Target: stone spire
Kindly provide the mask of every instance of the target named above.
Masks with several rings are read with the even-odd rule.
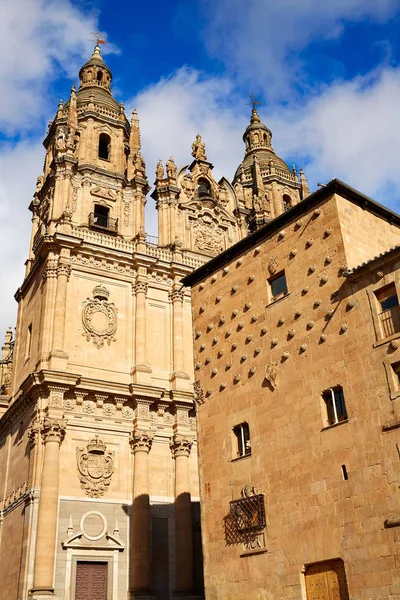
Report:
[[[135,108],[132,113],[131,125],[129,145],[130,147],[130,152],[133,157],[141,150],[141,144],[140,129],[138,115],[136,108]]]
[[[303,200],[308,197],[310,193],[307,180],[304,172],[303,169],[300,169],[300,174],[301,194],[301,199]]]

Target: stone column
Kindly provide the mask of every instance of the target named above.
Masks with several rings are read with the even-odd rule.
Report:
[[[178,289],[173,289],[171,296],[173,311],[173,369],[174,373],[182,373],[184,370],[184,364],[183,360],[184,356],[183,351],[183,319],[182,312],[184,294],[182,290]]]
[[[50,355],[51,361],[50,368],[57,369],[61,369],[65,368],[65,361],[68,357],[64,350],[65,329],[66,321],[66,309],[67,285],[71,270],[71,265],[67,262],[60,262],[57,271],[57,286],[54,309],[53,333],[52,348]]]
[[[146,303],[148,284],[144,281],[137,281],[134,287],[134,291],[136,295],[135,333],[135,365],[133,369],[133,375],[142,374],[147,374],[151,373],[151,369],[146,360]]]
[[[39,354],[40,361],[45,362],[48,360],[52,342],[51,337],[53,314],[53,302],[55,295],[57,280],[57,260],[51,252],[42,275],[44,289],[43,298],[43,315],[41,324],[40,347]]]
[[[193,440],[186,436],[176,434],[171,441],[170,445],[173,457],[175,460],[175,533],[176,539],[175,543],[176,553],[176,581],[177,583],[176,592],[180,594],[190,594],[193,590],[194,583],[193,574],[193,545],[192,522],[191,499],[189,473],[189,457]]]
[[[150,544],[150,514],[148,458],[154,436],[153,432],[136,429],[132,434],[131,445],[134,456],[133,495],[131,527],[130,586],[129,594],[131,599],[142,598],[152,598],[151,591],[151,567]]]
[[[57,527],[57,520],[59,485],[59,456],[60,446],[64,436],[66,423],[64,419],[53,419],[45,418],[42,432],[43,440],[45,445],[40,495],[36,545],[35,553],[34,582],[30,593],[34,597],[38,598],[54,593],[53,582],[53,576]]]

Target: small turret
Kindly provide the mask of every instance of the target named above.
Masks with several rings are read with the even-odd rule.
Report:
[[[80,89],[87,87],[100,87],[110,92],[111,94],[111,86],[112,74],[110,70],[104,62],[101,54],[99,45],[96,43],[92,56],[82,67],[79,72],[80,84]]]

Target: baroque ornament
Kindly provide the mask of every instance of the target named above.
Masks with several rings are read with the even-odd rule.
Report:
[[[82,488],[89,497],[97,498],[104,495],[110,483],[114,468],[114,452],[107,451],[106,446],[103,441],[100,440],[96,434],[95,438],[89,441],[86,448],[81,447],[77,449],[77,467]]]
[[[104,347],[104,341],[109,345],[116,339],[115,335],[117,327],[117,309],[113,303],[108,302],[108,298],[110,293],[103,285],[98,285],[93,290],[93,298],[87,300],[83,303],[82,320],[84,330],[83,334],[88,341],[93,340],[94,345],[98,348]]]
[[[205,251],[215,255],[223,251],[224,247],[223,240],[223,233],[213,221],[211,217],[204,215],[193,222],[192,228],[194,236],[194,244],[197,249],[201,251]]]

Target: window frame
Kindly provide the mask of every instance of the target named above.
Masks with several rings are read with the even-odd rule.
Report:
[[[286,274],[284,269],[279,272],[268,278],[267,281],[269,289],[270,303],[274,302],[288,295],[289,293]],[[285,290],[280,292],[274,296],[273,291],[273,283],[282,277],[284,278]]]
[[[250,429],[249,425],[247,421],[242,422],[237,424],[232,428],[234,445],[234,460],[241,459],[251,455],[252,454],[251,443]],[[245,435],[245,431],[247,431],[247,435]]]
[[[348,412],[345,399],[343,388],[341,385],[336,385],[322,390],[322,395],[324,414],[325,427],[328,428],[336,426],[346,422],[348,422]],[[341,414],[339,414],[338,405],[341,402],[342,406]],[[335,395],[334,394],[340,392],[341,398],[337,399]],[[329,408],[329,400],[331,404]]]
[[[111,160],[111,139],[110,135],[104,132],[99,133],[98,144],[98,159],[103,161],[110,162]],[[107,140],[107,157],[103,156],[101,156],[101,144],[106,142]]]

